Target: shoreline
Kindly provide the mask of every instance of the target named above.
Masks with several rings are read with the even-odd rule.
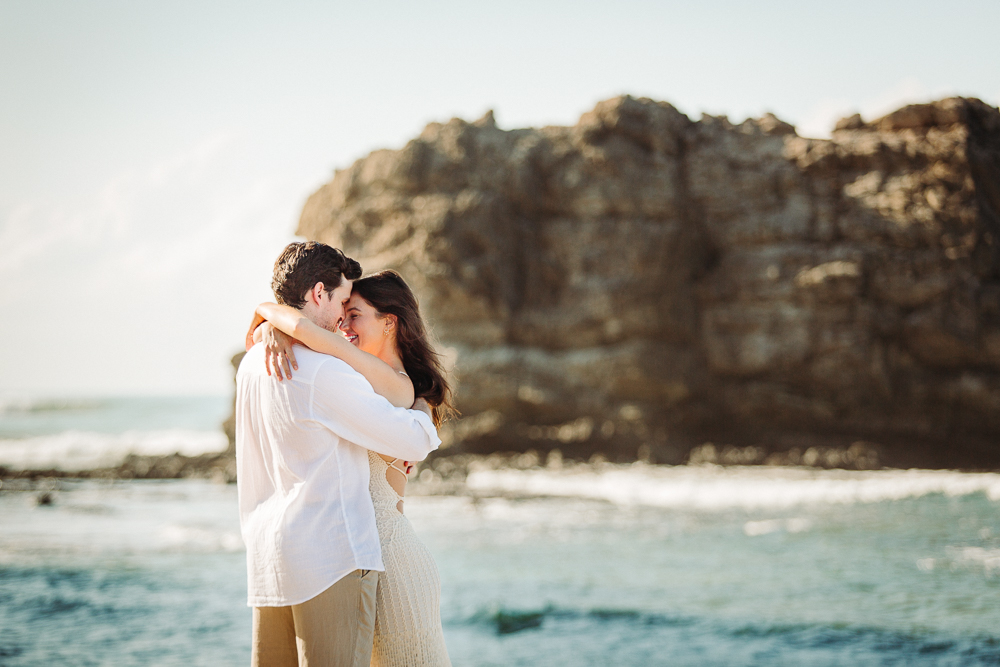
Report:
[[[680,464],[655,463],[643,460],[625,461],[609,461],[599,453],[586,459],[563,455],[561,450],[513,452],[497,452],[485,454],[440,451],[418,465],[411,478],[411,489],[426,487],[448,494],[457,492],[471,473],[482,471],[556,471],[569,470],[598,472],[636,465],[647,466],[651,469],[698,468],[741,468],[783,470],[870,472],[898,470],[945,471],[960,473],[1000,473],[998,468],[957,467],[953,468],[879,465],[877,459],[858,455],[852,459],[840,455],[834,450],[807,449],[804,453],[793,450],[780,456],[752,457],[738,447],[717,448],[708,443],[692,450],[687,462]],[[0,491],[10,490],[10,482],[25,482],[32,488],[49,481],[62,479],[133,480],[201,479],[223,484],[236,483],[236,462],[234,453],[227,451],[191,456],[176,454],[161,456],[127,455],[120,465],[83,470],[43,469],[14,469],[0,465]]]
[[[16,470],[0,465],[0,480],[6,481],[15,480],[74,479],[98,479],[117,480],[140,479],[204,479],[222,483],[236,483],[236,463],[235,456],[227,451],[190,456],[177,453],[163,456],[151,456],[130,454],[117,466],[96,468],[87,470],[64,470],[56,468]]]
[[[816,508],[912,500],[934,495],[946,500],[983,494],[986,503],[1000,502],[1000,472],[884,468],[876,470],[852,470],[799,466],[724,465],[712,464],[661,465],[642,462],[573,461],[551,457],[544,462],[529,453],[512,456],[472,456],[432,462],[412,476],[406,494],[409,499],[434,498],[460,505],[542,499],[605,503],[618,508],[642,507],[695,512],[740,510],[750,513],[745,530],[755,535],[786,529],[794,533],[814,520],[805,515],[777,516],[783,512],[824,511]],[[140,486],[175,483],[206,490],[211,486],[228,494],[236,492],[221,475],[193,474],[164,477],[115,477],[105,469],[79,474],[57,471],[58,476],[26,475],[0,480],[0,497],[25,494],[35,507],[63,507],[75,490],[95,487],[103,489],[128,488],[130,482],[139,482]]]

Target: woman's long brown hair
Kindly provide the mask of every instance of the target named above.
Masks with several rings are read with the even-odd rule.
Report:
[[[404,367],[413,385],[416,398],[424,398],[433,410],[433,420],[436,426],[456,414],[452,402],[452,393],[438,354],[429,343],[426,328],[420,315],[417,300],[401,276],[393,270],[384,270],[353,282],[353,294],[357,294],[378,311],[380,317],[391,314],[396,316],[396,343]]]

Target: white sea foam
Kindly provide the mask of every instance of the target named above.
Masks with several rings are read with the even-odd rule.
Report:
[[[754,521],[748,521],[744,524],[743,533],[751,537],[770,534],[775,532],[784,531],[788,533],[797,533],[804,532],[810,529],[813,523],[810,520],[803,518],[791,518],[782,520],[775,519]]]
[[[1000,549],[995,548],[991,549],[981,547],[967,546],[965,547],[948,547],[947,552],[953,564],[960,566],[979,568],[983,568],[987,574],[991,574],[995,571],[1000,573]]]
[[[17,470],[50,468],[69,471],[84,470],[119,465],[128,454],[156,456],[178,453],[189,456],[194,456],[209,452],[223,451],[228,443],[225,435],[220,431],[196,431],[174,429],[159,431],[131,431],[120,434],[106,434],[77,431],[66,431],[58,434],[19,439],[0,439],[0,465]]]
[[[977,571],[982,571],[989,576],[1000,572],[1000,549],[974,546],[950,546],[946,548],[946,557],[937,559],[933,558],[921,558],[916,561],[917,568],[924,572],[930,572],[940,567],[954,571],[962,569]]]
[[[470,490],[482,493],[508,493],[533,496],[558,496],[600,499],[621,505],[638,505],[715,510],[729,508],[784,508],[818,503],[833,504],[869,503],[919,497],[931,494],[955,496],[983,493],[992,501],[1000,501],[1000,474],[923,470],[857,471],[762,467],[676,466],[637,465],[610,465],[597,469],[582,466],[566,469],[499,470],[475,469],[468,474],[467,485]]]

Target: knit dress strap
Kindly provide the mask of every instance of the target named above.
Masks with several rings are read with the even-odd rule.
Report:
[[[388,467],[398,471],[404,475],[404,477],[407,475],[406,470],[401,466],[405,461],[399,458],[397,458],[392,461],[388,463]]]
[[[384,509],[395,507],[398,512],[402,512],[401,505],[404,498],[401,494],[397,493],[388,479],[390,468],[399,471],[398,467],[392,466],[376,453],[369,451],[369,458],[371,469],[371,475],[370,488],[377,513],[380,507]]]

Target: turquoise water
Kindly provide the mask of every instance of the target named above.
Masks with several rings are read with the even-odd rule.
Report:
[[[437,559],[442,575],[442,619],[454,664],[466,665],[1000,665],[1000,474],[939,471],[827,471],[803,469],[609,465],[493,470],[483,461],[455,495],[435,495],[437,479],[425,470],[407,502],[407,514]],[[251,615],[245,604],[245,556],[239,534],[235,487],[191,480],[106,482],[52,481],[30,490],[11,480],[0,486],[0,665],[247,665]],[[197,454],[226,446],[217,425],[229,410],[225,397],[0,400],[0,466],[79,468],[117,463],[129,452]],[[47,490],[54,503],[40,506],[37,499]]]
[[[891,471],[873,472],[605,466],[583,469],[475,472],[461,495],[417,495],[407,500],[407,514],[437,559],[443,582],[442,618],[455,665],[971,665],[1000,663],[1000,475]],[[244,553],[239,539],[234,487],[198,481],[67,482],[54,491],[54,505],[38,506],[36,491],[0,491],[0,665],[239,665],[248,663],[250,614],[245,605]]]
[[[168,455],[176,452],[193,455],[226,449],[227,441],[219,426],[230,412],[231,398],[223,396],[137,397],[8,397],[0,397],[0,465],[14,470],[59,468],[65,470],[78,470],[115,466],[128,454]]]
[[[126,397],[0,397],[0,438],[13,439],[56,434],[68,431],[75,431],[110,434],[119,434],[131,431],[146,431],[151,432],[177,429],[189,431],[218,431],[221,422],[230,411],[231,397],[210,395],[206,396]]]

